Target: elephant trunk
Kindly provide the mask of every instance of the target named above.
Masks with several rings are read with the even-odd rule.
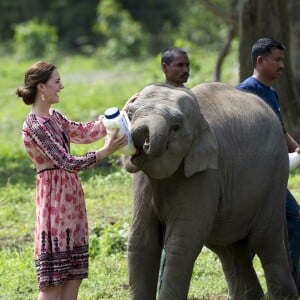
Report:
[[[143,120],[139,120],[138,124],[135,124],[132,129],[132,136],[134,143],[138,149],[142,150],[146,155],[153,156],[157,156],[161,154],[166,148],[168,140],[168,126],[166,126],[166,122],[163,117],[157,116],[146,122]]]

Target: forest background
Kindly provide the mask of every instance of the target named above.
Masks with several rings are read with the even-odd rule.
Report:
[[[147,84],[156,81],[163,81],[159,58],[161,51],[168,46],[179,46],[188,52],[191,62],[191,74],[187,85],[191,87],[199,82],[221,81],[234,85],[251,73],[250,51],[252,43],[259,37],[270,36],[283,42],[286,47],[286,70],[275,86],[279,93],[285,122],[294,136],[300,139],[299,101],[300,79],[300,59],[298,52],[300,41],[300,2],[296,0],[281,1],[253,0],[99,0],[82,1],[74,0],[39,1],[35,0],[0,0],[0,75],[0,154],[0,299],[35,299],[37,292],[32,247],[35,208],[34,201],[34,170],[21,145],[21,126],[29,108],[16,99],[14,92],[17,86],[22,85],[24,71],[36,60],[50,60],[58,66],[65,87],[58,108],[72,119],[84,121],[94,118],[108,107],[114,105],[121,107],[127,98]],[[126,242],[131,213],[131,177],[119,165],[119,155],[114,155],[99,166],[80,174],[85,189],[90,226],[90,279],[84,282],[79,299],[128,299],[126,256]],[[226,287],[218,260],[210,251],[204,249],[195,266],[189,299],[212,299],[226,294]],[[298,199],[300,185],[297,170],[290,175],[289,185]],[[73,146],[72,151],[78,155],[101,146],[101,142],[90,146]],[[263,282],[263,275],[257,260],[255,265]]]
[[[185,48],[189,53],[195,67],[200,65],[203,59],[200,54],[203,50],[218,51],[213,74],[206,80],[222,80],[222,67],[224,60],[230,51],[232,41],[237,40],[239,44],[237,57],[239,80],[243,79],[251,73],[250,49],[253,42],[258,38],[264,36],[270,36],[284,43],[287,49],[286,70],[279,80],[275,84],[281,100],[281,106],[287,126],[296,136],[300,138],[300,114],[299,101],[300,79],[300,57],[298,53],[300,42],[300,2],[296,0],[281,1],[253,0],[176,0],[169,1],[165,0],[91,0],[84,2],[77,0],[56,0],[50,1],[26,0],[0,0],[0,35],[1,47],[5,53],[16,52],[20,59],[35,57],[52,57],[57,53],[76,53],[104,57],[114,63],[124,58],[145,59],[159,53],[167,46],[174,45]]]

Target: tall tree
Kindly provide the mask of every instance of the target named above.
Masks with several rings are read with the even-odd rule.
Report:
[[[250,54],[252,45],[259,37],[270,37],[280,41],[289,49],[290,45],[290,38],[289,34],[290,30],[288,5],[287,1],[277,0],[240,0],[241,7],[240,18],[240,46],[239,51],[240,73],[240,80],[244,79],[248,76],[252,74],[252,68]],[[291,132],[299,139],[300,137],[300,112],[298,95],[295,87],[289,51],[286,51],[285,70],[279,79],[274,82],[274,86],[278,93],[285,123]]]
[[[239,0],[222,1],[222,4],[232,8],[230,10],[226,9],[220,5],[220,3],[208,0],[191,0],[194,2],[198,2],[203,5],[206,9],[213,13],[217,18],[221,19],[226,27],[226,35],[223,41],[223,44],[218,56],[216,63],[214,74],[214,81],[221,81],[221,73],[223,64],[227,55],[228,55],[233,39],[238,35],[238,30]]]
[[[300,93],[300,58],[299,54],[300,44],[300,1],[298,0],[289,0],[288,3],[289,3],[290,21],[290,26],[291,30],[290,35],[291,40],[290,49],[292,65],[292,69],[294,74],[296,85],[297,91],[299,95]]]
[[[132,16],[135,20],[139,21],[150,34],[150,41],[149,48],[150,52],[155,54],[161,51],[164,47],[169,46],[172,39],[170,36],[176,29],[180,23],[180,19],[179,12],[185,9],[186,1],[178,0],[172,0],[172,3],[168,0],[147,0],[143,1],[137,0],[117,0]]]

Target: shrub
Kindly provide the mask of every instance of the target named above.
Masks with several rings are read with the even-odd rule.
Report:
[[[40,23],[36,20],[32,20],[27,22],[16,25],[15,30],[14,39],[15,45],[15,49],[18,56],[22,59],[29,59],[41,57],[46,56],[52,56],[56,53],[57,41],[57,35],[56,28],[45,23]]]
[[[90,238],[90,248],[89,252],[91,258],[95,258],[97,255],[108,256],[114,254],[120,253],[124,253],[127,249],[127,243],[129,227],[129,223],[116,223],[114,224],[106,225],[104,226],[102,225],[93,229]]]
[[[120,4],[114,0],[104,0],[99,2],[98,13],[99,15],[98,20],[97,29],[103,36],[106,40],[106,44],[103,53],[106,57],[113,58],[139,57],[146,54],[147,42],[148,38],[147,34],[143,32],[141,24],[133,20],[127,10],[121,8]]]

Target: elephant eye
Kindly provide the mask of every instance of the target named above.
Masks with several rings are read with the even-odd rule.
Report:
[[[174,131],[178,131],[180,129],[180,125],[179,124],[175,124],[171,126],[171,130]]]

